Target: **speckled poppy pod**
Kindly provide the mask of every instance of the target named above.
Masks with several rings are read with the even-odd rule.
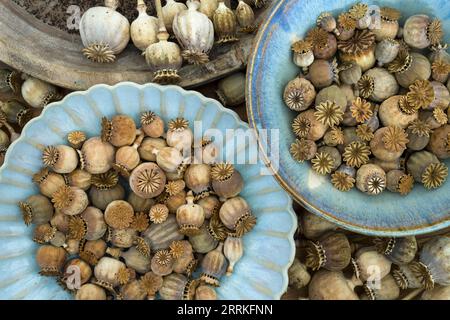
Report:
[[[102,287],[110,291],[114,292],[114,288],[120,284],[119,280],[117,275],[121,270],[126,268],[126,265],[122,262],[116,259],[108,257],[104,257],[99,260],[97,265],[95,266],[94,271],[95,279],[93,283]]]
[[[256,217],[252,214],[250,209],[247,203],[243,198],[239,197],[235,197],[227,200],[220,209],[219,213],[220,219],[227,228],[231,230],[234,230],[237,236],[241,236],[246,233],[253,229],[256,223]]]
[[[52,218],[54,211],[53,207],[50,201],[45,197],[41,195],[32,195],[22,202],[19,202],[19,206],[22,213],[23,220],[27,226],[32,223],[37,225],[49,222]]]
[[[102,174],[108,172],[112,167],[114,160],[114,155],[115,151],[113,146],[107,142],[103,142],[101,138],[97,137],[94,137],[89,139],[83,144],[82,148],[78,152],[80,159],[80,168],[92,174]]]
[[[168,249],[174,240],[175,241],[182,240],[184,237],[184,235],[180,233],[178,224],[175,216],[171,214],[167,219],[167,220],[160,224],[153,224],[146,230],[142,234],[142,236],[149,240],[152,250]]]
[[[51,276],[60,275],[66,258],[66,252],[63,248],[50,245],[42,245],[37,251],[36,255],[36,259],[37,263],[41,269],[40,274],[46,276]]]
[[[194,204],[194,197],[191,191],[187,194],[187,204],[180,206],[177,211],[176,216],[177,221],[180,227],[180,232],[186,235],[194,235],[198,233],[200,228],[203,224],[205,217],[203,208],[197,204]]]
[[[44,149],[42,155],[42,161],[45,166],[50,167],[54,172],[62,174],[66,174],[71,172],[75,170],[78,165],[78,156],[76,151],[72,147],[64,145],[59,145],[57,146],[49,146]]]
[[[401,12],[393,8],[387,7],[382,7],[380,10],[380,19],[379,23],[380,23],[379,27],[372,28],[372,32],[376,35],[376,41],[382,41],[389,38],[394,39],[396,38],[399,31],[399,23],[398,21],[401,17]]]
[[[153,112],[152,111],[148,111],[143,113],[142,113],[140,117],[141,128],[146,135],[152,138],[157,138],[161,137],[164,133],[164,121],[157,115]]]
[[[339,41],[337,46],[340,52],[340,57],[343,62],[349,62],[354,61],[365,71],[373,67],[376,61],[375,56],[375,35],[371,31],[367,30],[357,30],[352,38],[344,41]]]
[[[443,35],[443,30],[441,21],[437,19],[432,20],[429,16],[425,15],[415,15],[408,18],[405,23],[403,30],[403,37],[406,43],[410,46],[417,49],[423,49],[428,47],[432,45],[436,45],[440,43],[442,39]]]
[[[224,1],[220,1],[216,10],[213,17],[214,29],[217,35],[219,44],[238,41],[240,39],[236,36],[237,30],[236,14],[229,8],[225,5]]]
[[[81,189],[75,187],[63,186],[54,193],[52,197],[52,201],[56,209],[65,214],[72,216],[80,214],[88,207],[89,201],[86,193]]]
[[[144,163],[135,168],[132,172],[129,180],[130,182],[130,186],[134,193],[142,198],[146,199],[153,198],[161,194],[164,190],[165,185],[166,181],[166,177],[164,173],[159,166],[154,163],[148,162],[149,163]]]
[[[244,184],[241,174],[230,164],[223,163],[214,165],[211,171],[212,187],[217,196],[219,196],[222,201],[236,196],[243,190]]]
[[[191,164],[186,170],[184,176],[184,180],[188,188],[193,191],[197,199],[202,198],[209,195],[210,188],[211,182],[211,167],[206,164]]]
[[[322,268],[332,271],[338,271],[342,270],[349,265],[351,257],[351,251],[350,244],[347,238],[344,234],[331,232],[324,235],[317,241],[309,241],[307,247],[306,265],[314,270]]]
[[[197,280],[189,280],[186,276],[179,274],[174,273],[165,277],[162,286],[159,291],[161,298],[165,300],[193,300],[195,293],[195,291],[199,283]]]
[[[200,277],[200,280],[210,285],[217,287],[220,285],[220,279],[225,273],[227,269],[227,264],[228,266],[227,260],[223,253],[224,242],[220,242],[217,248],[210,252],[206,254],[202,261],[201,268],[202,266],[202,273]]]
[[[430,240],[424,244],[421,252],[419,261],[411,263],[410,267],[414,274],[421,282],[426,289],[432,289],[437,284],[445,286],[450,285],[450,274],[448,271],[450,267],[450,238],[447,236],[441,236]]]
[[[412,236],[413,237],[395,238],[377,238],[373,241],[379,253],[383,254],[390,260],[394,263],[398,265],[405,265],[413,261],[416,255],[418,248],[416,238]]]
[[[428,189],[432,189],[439,188],[445,181],[448,175],[448,170],[447,166],[443,163],[433,154],[427,151],[420,151],[412,154],[407,160],[406,167],[409,173],[414,177],[415,181],[421,183]]]
[[[320,59],[328,60],[334,56],[337,50],[337,42],[336,38],[333,34],[328,32],[322,28],[316,27],[309,31],[305,39],[312,44],[312,50],[314,54],[315,58]]]

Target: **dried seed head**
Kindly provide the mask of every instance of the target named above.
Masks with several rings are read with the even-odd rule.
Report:
[[[170,254],[169,250],[160,250],[156,252],[154,258],[156,263],[161,266],[166,266],[170,264],[173,260],[171,253]]]
[[[324,249],[322,245],[318,242],[308,241],[308,243],[306,249],[306,266],[310,268],[314,271],[318,270],[319,269],[326,264],[327,260],[326,254]]]
[[[448,121],[448,117],[444,111],[440,108],[435,108],[433,111],[433,116],[437,122],[441,125],[443,125],[447,123]]]
[[[141,114],[140,119],[141,125],[148,125],[152,123],[156,118],[156,114],[155,113],[151,111],[148,111]]]
[[[46,168],[42,168],[40,171],[33,175],[32,180],[35,184],[39,185],[46,180],[49,175],[50,172],[48,168],[44,167]]]
[[[333,127],[339,124],[343,119],[344,112],[342,111],[341,107],[334,102],[328,100],[328,101],[322,103],[316,106],[316,111],[314,114],[317,120],[323,124],[328,126]]]
[[[331,181],[334,187],[340,191],[345,192],[349,191],[353,188],[355,183],[355,179],[349,175],[344,172],[340,171],[337,171],[331,175]]]
[[[411,67],[412,63],[412,57],[406,49],[400,49],[398,54],[396,58],[390,63],[388,64],[387,68],[389,72],[394,73],[402,73],[409,69]]]
[[[380,14],[381,18],[385,20],[394,22],[399,20],[401,17],[401,12],[393,8],[387,7],[382,7],[380,10]]]
[[[432,65],[432,69],[434,73],[445,76],[449,74],[450,72],[450,64],[441,59],[437,59],[439,60],[434,61]]]
[[[426,265],[421,262],[415,261],[413,261],[409,266],[411,270],[426,290],[430,290],[434,288],[435,282],[432,274],[430,270]]]
[[[425,108],[429,106],[433,102],[435,95],[433,87],[428,80],[417,80],[409,87],[409,91],[407,95],[407,100],[409,104],[413,106],[417,109],[421,108]]]
[[[385,190],[386,186],[386,179],[383,177],[377,174],[376,174],[369,177],[366,182],[367,186],[367,191],[368,193],[373,195],[377,195],[381,193]]]
[[[51,225],[47,223],[45,224],[37,225],[33,233],[33,241],[34,241],[40,244],[44,244],[50,241],[54,237],[57,230],[56,228],[51,226]]]
[[[228,163],[221,163],[214,165],[211,169],[211,178],[215,181],[224,181],[229,180],[232,176],[235,170],[233,165]]]
[[[302,162],[306,160],[309,160],[313,158],[317,151],[317,147],[314,141],[308,140],[301,138],[303,139],[296,139],[296,141],[295,142],[291,144],[290,151],[291,154],[296,161]]]
[[[52,146],[47,146],[44,150],[42,154],[42,161],[45,166],[50,167],[54,166],[57,162],[60,156],[60,153],[56,147]]]
[[[334,161],[332,157],[329,153],[323,152],[321,152],[316,154],[315,159],[314,157],[311,161],[313,170],[319,174],[324,175],[331,173],[334,167]]]
[[[343,13],[339,15],[338,19],[338,23],[339,27],[346,31],[354,30],[356,27],[356,20],[348,13]]]
[[[140,278],[140,282],[142,287],[146,293],[149,298],[153,298],[158,290],[162,287],[163,283],[163,279],[161,276],[157,275],[152,272],[149,272]]]
[[[136,188],[142,193],[151,194],[155,192],[160,188],[163,181],[160,170],[148,169],[144,169],[146,170],[141,170],[137,173],[136,178],[137,183],[136,184]]]
[[[371,127],[366,124],[360,124],[356,129],[356,131],[357,137],[364,141],[370,142],[373,139],[374,135],[373,131],[372,131]]]
[[[184,255],[185,251],[185,248],[182,241],[173,241],[170,246],[169,249],[170,249],[170,253],[174,259],[176,259],[180,258]]]
[[[296,53],[303,54],[311,51],[312,49],[312,44],[310,41],[304,40],[299,40],[301,41],[296,41],[292,46],[292,50]]]
[[[357,141],[351,143],[344,149],[343,158],[347,165],[351,167],[359,167],[363,165],[368,163],[371,152],[369,147],[364,143]]]
[[[344,143],[344,134],[343,130],[339,127],[332,127],[329,132],[331,140],[330,142],[331,142],[337,145],[340,145]]]
[[[83,49],[82,51],[84,55],[86,58],[95,62],[102,63],[111,63],[115,61],[116,57],[114,53],[107,44],[91,44],[90,46]]]
[[[441,42],[444,35],[442,24],[442,22],[438,19],[434,19],[429,25],[427,29],[427,37],[431,44],[433,45],[437,45]]]
[[[218,241],[223,241],[227,238],[229,231],[222,222],[218,214],[214,214],[211,218],[209,223],[208,230],[208,231],[212,237]]]
[[[324,48],[328,46],[329,33],[323,29],[318,27],[315,27],[309,31],[306,37],[306,41],[310,42],[313,47],[316,48]]]
[[[182,131],[186,130],[189,126],[189,121],[183,118],[177,118],[175,119],[170,121],[168,125],[169,126],[169,130],[174,131]]]
[[[91,180],[91,184],[95,186],[97,189],[102,190],[106,190],[110,189],[114,187],[118,184],[119,178],[119,176],[117,172],[113,170],[111,170],[107,172],[102,174],[92,175]]]
[[[132,277],[132,273],[131,270],[125,267],[121,267],[118,271],[116,275],[116,278],[120,285],[125,285],[130,281]]]
[[[360,95],[364,98],[368,99],[373,93],[375,88],[375,83],[374,78],[368,75],[363,75],[357,84],[359,89]]]
[[[406,149],[406,145],[409,141],[408,136],[404,129],[394,126],[389,126],[391,127],[387,127],[387,129],[382,138],[382,140],[386,149],[393,152],[398,152],[402,151]]]
[[[399,101],[399,107],[402,112],[408,115],[411,115],[417,113],[419,109],[415,105],[411,105],[408,101],[407,96],[402,96]]]
[[[52,202],[54,203],[54,207],[57,209],[61,209],[69,207],[74,200],[75,198],[75,193],[72,188],[66,185],[57,190],[53,195],[52,198]]]
[[[158,204],[153,206],[150,210],[149,214],[150,220],[154,223],[159,224],[164,222],[168,218],[169,210],[166,205],[162,204]]]
[[[134,215],[134,211],[131,205],[123,200],[117,200],[110,203],[107,207],[105,211],[104,216],[106,223],[111,227],[115,229],[125,229],[129,227],[133,221]]]
[[[430,137],[430,135],[432,130],[429,124],[425,121],[419,120],[421,119],[416,119],[409,124],[408,129],[414,134],[420,137]]]
[[[105,117],[102,117],[101,126],[102,128],[101,132],[101,136],[102,142],[108,142],[110,141],[112,137],[113,127],[113,122],[109,120]]]
[[[398,186],[398,191],[401,195],[405,195],[409,194],[412,190],[414,185],[414,178],[409,174],[405,174],[399,179]]]
[[[311,128],[311,124],[310,120],[300,114],[300,115],[295,118],[292,124],[292,128],[295,135],[301,138],[305,138],[309,133]]]
[[[146,213],[140,212],[135,215],[133,221],[131,225],[131,227],[139,232],[143,232],[144,231],[148,228],[149,224],[149,219]]]
[[[426,168],[426,169],[422,176],[422,182],[427,189],[435,189],[441,187],[442,185],[445,181],[448,175],[448,167],[443,163],[434,163],[430,165]]]
[[[87,226],[86,221],[79,216],[72,216],[69,218],[68,227],[68,233],[67,237],[70,239],[76,240],[80,241],[80,240],[84,239],[87,232]]]
[[[167,182],[166,186],[165,187],[167,194],[169,194],[169,196],[173,196],[178,194],[184,190],[186,185],[184,180],[180,179],[181,180],[175,180]]]
[[[30,205],[24,202],[19,202],[19,206],[21,211],[23,220],[24,222],[27,226],[31,224],[32,223],[33,215],[32,209]]]
[[[373,116],[373,112],[371,103],[359,97],[357,97],[352,103],[350,109],[352,116],[357,122],[362,123],[366,122],[368,120]]]
[[[356,3],[349,11],[349,13],[353,19],[357,20],[361,19],[366,16],[367,13],[369,8],[367,4],[363,3]]]
[[[359,54],[365,52],[370,49],[372,49],[375,43],[376,39],[375,34],[368,30],[357,30],[352,38],[342,41],[338,41],[338,49],[344,53],[355,55],[353,54]]]
[[[150,246],[145,239],[141,237],[137,237],[134,242],[136,249],[141,255],[148,258],[149,256],[150,258],[151,250]]]
[[[73,148],[77,149],[81,148],[81,147],[86,140],[87,138],[84,132],[80,131],[73,131],[68,134],[67,139],[70,144]]]
[[[290,91],[285,98],[285,102],[288,107],[292,110],[296,111],[301,110],[305,105],[304,92],[300,87],[299,89],[293,90]]]

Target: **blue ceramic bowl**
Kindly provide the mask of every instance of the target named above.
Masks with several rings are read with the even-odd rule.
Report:
[[[100,121],[103,116],[111,117],[116,114],[128,114],[137,121],[141,112],[151,110],[158,114],[166,121],[178,117],[185,117],[192,125],[195,120],[203,120],[202,134],[207,128],[216,128],[223,133],[228,129],[249,129],[235,113],[221,106],[217,101],[205,98],[198,93],[184,90],[177,86],[139,85],[131,83],[123,83],[115,86],[98,85],[85,92],[78,92],[68,95],[63,101],[54,103],[46,108],[41,116],[31,121],[25,128],[20,139],[11,145],[7,153],[5,163],[0,172],[0,299],[71,299],[70,295],[57,285],[54,278],[40,276],[38,267],[35,261],[35,253],[38,245],[32,241],[32,227],[25,227],[16,203],[39,191],[32,183],[32,175],[41,168],[41,152],[46,145],[65,144],[66,135],[73,130],[83,130],[90,136],[98,136],[100,132]],[[266,170],[261,161],[257,160],[254,164],[235,165],[245,179],[245,186],[242,195],[248,202],[258,220],[254,229],[244,237],[244,257],[237,263],[234,273],[229,277],[223,277],[221,286],[217,291],[220,299],[279,299],[286,289],[288,282],[287,271],[294,258],[295,248],[293,237],[297,224],[295,214],[292,209],[292,200],[270,175],[260,175],[260,170]],[[238,154],[249,154],[255,161],[258,153],[251,151],[248,141],[236,141],[236,148],[222,151],[223,158],[236,150]]]
[[[349,0],[281,0],[275,2],[255,41],[255,49],[250,61],[247,77],[247,109],[251,125],[258,133],[263,129],[280,129],[279,165],[275,175],[281,185],[300,203],[313,212],[347,229],[364,234],[386,236],[402,236],[432,232],[450,226],[450,180],[442,188],[430,192],[417,185],[411,194],[405,197],[385,191],[381,196],[371,197],[356,190],[346,193],[334,189],[328,177],[320,177],[314,173],[308,163],[300,164],[293,160],[289,152],[290,146],[295,138],[291,130],[291,123],[295,116],[284,104],[282,96],[285,85],[299,73],[299,68],[292,63],[291,44],[296,40],[303,38],[308,30],[313,27],[319,14],[325,11],[332,12],[335,16],[341,12],[350,8],[357,1]],[[450,42],[450,0],[385,0],[364,2],[381,6],[390,6],[401,10],[403,17],[423,13],[438,17],[442,20],[446,34],[446,42]],[[269,143],[260,142],[264,151],[268,151]]]

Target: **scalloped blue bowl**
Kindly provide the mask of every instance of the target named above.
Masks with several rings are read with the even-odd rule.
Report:
[[[353,0],[282,0],[275,2],[255,41],[255,49],[250,60],[247,75],[247,111],[251,125],[259,133],[261,129],[279,129],[281,138],[279,149],[280,156],[278,170],[274,170],[277,180],[296,200],[312,212],[337,224],[344,228],[363,234],[382,236],[401,236],[422,234],[439,230],[450,226],[450,181],[436,191],[427,191],[421,186],[415,186],[413,192],[406,197],[386,192],[379,196],[371,197],[356,190],[345,193],[340,192],[334,188],[327,177],[319,177],[312,170],[309,164],[300,164],[293,160],[289,151],[290,145],[295,139],[291,129],[291,123],[295,116],[284,104],[282,97],[284,86],[299,73],[299,68],[292,63],[291,44],[297,39],[303,38],[308,30],[315,25],[316,18],[324,11],[332,12],[335,16],[357,2]],[[441,19],[446,33],[446,42],[450,42],[450,0],[385,0],[383,1],[362,1],[369,4],[390,6],[399,9],[404,17],[420,13],[430,14]],[[261,146],[264,151],[268,150],[269,145],[261,141]],[[271,159],[265,156],[266,163]]]
[[[126,114],[138,121],[140,112],[151,110],[157,113],[166,121],[178,117],[184,117],[192,123],[196,120],[203,120],[203,131],[209,128],[217,128],[223,133],[228,129],[248,129],[248,125],[241,121],[233,111],[226,109],[217,102],[192,91],[186,91],[177,86],[139,85],[132,83],[123,83],[115,86],[98,85],[85,92],[76,92],[69,95],[63,100],[49,105],[40,117],[34,119],[25,127],[19,140],[12,144],[7,153],[5,163],[0,172],[0,299],[71,299],[70,295],[57,285],[55,279],[38,275],[39,269],[35,261],[35,253],[38,245],[32,241],[32,229],[23,223],[17,203],[38,191],[32,182],[32,175],[41,168],[41,152],[46,145],[65,144],[67,133],[76,130],[83,130],[90,136],[98,136],[100,132],[100,121],[103,116],[111,117],[116,114]],[[295,248],[293,237],[297,224],[297,220],[292,208],[292,200],[271,175],[260,175],[261,170],[266,170],[261,161],[257,160],[256,164],[235,165],[245,179],[245,187],[241,194],[248,202],[258,220],[253,231],[244,236],[244,256],[238,263],[233,274],[222,279],[222,286],[217,290],[219,299],[279,299],[286,289],[288,282],[287,271],[294,258]],[[248,154],[256,160],[258,156],[256,152],[249,151],[249,143],[245,141],[236,141],[237,154]],[[233,150],[224,148],[222,155],[224,157]]]

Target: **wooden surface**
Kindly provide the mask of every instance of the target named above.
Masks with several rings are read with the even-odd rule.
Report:
[[[117,61],[112,64],[100,64],[89,61],[81,54],[82,46],[79,35],[69,34],[40,21],[13,2],[8,0],[0,0],[0,60],[20,71],[62,87],[74,90],[84,90],[98,83],[113,84],[124,81],[132,81],[138,83],[147,83],[152,81],[153,73],[149,70],[144,58],[136,48],[131,44],[118,57]],[[201,67],[197,67],[190,65],[185,66],[179,71],[183,79],[180,85],[187,88],[192,88],[218,79],[244,68],[252,48],[252,42],[254,35],[241,35],[241,41],[233,44],[215,47],[211,53],[211,62]],[[259,19],[263,18],[265,11],[259,14]]]

